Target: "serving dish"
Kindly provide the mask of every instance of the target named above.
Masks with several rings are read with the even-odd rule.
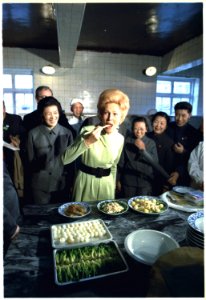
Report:
[[[94,242],[100,242],[110,240],[112,239],[112,236],[106,225],[103,220],[99,219],[93,219],[95,220],[82,221],[70,223],[64,223],[53,225],[51,227],[51,239],[53,248],[63,248],[65,247],[70,248],[74,246],[79,246],[83,244],[88,244]]]
[[[57,249],[53,250],[54,269],[55,283],[60,286],[76,283],[108,276],[128,271],[128,266],[116,242],[112,241],[108,241],[106,242],[96,243],[85,246],[78,247],[74,247],[71,249],[66,248],[62,249]]]
[[[124,245],[127,253],[134,259],[139,262],[143,263],[147,265],[153,265],[158,258],[162,255],[170,251],[179,247],[179,245],[173,238],[166,234],[162,232],[154,230],[147,229],[143,230],[137,230],[131,233],[125,238]]]
[[[137,196],[129,199],[128,202],[129,207],[134,211],[145,215],[157,215],[162,214],[166,212],[168,208],[168,204],[164,201],[157,197],[151,196]]]
[[[128,211],[129,207],[127,203],[123,201],[119,200],[103,200],[105,201],[100,201],[97,205],[98,210],[103,213],[107,215],[116,216],[126,213]]]
[[[84,202],[69,202],[62,205],[58,208],[58,213],[63,216],[69,218],[74,219],[78,219],[86,216],[91,213],[91,209],[88,203]],[[74,209],[70,211],[71,208],[73,208]]]
[[[160,196],[160,198],[168,204],[168,206],[177,210],[188,212],[195,212],[203,210],[203,207],[198,205],[195,205],[195,203],[190,202],[184,198],[184,195],[178,194],[172,191],[167,191]]]

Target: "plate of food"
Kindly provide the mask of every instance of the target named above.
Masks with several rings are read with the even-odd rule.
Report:
[[[112,236],[109,230],[103,220],[99,219],[94,220],[82,221],[83,220],[70,223],[66,223],[56,224],[51,226],[51,233],[52,247],[57,248],[79,246],[83,244],[94,243],[112,239]]]
[[[63,216],[66,217],[74,219],[78,219],[83,217],[87,215],[91,212],[91,209],[88,203],[84,202],[70,202],[62,205],[58,208],[58,213]]]
[[[168,205],[170,207],[177,210],[188,212],[196,212],[203,209],[204,204],[198,203],[193,202],[186,199],[184,194],[178,194],[172,190],[164,193],[160,196],[162,200],[166,202]]]
[[[117,216],[123,214],[127,212],[129,208],[127,203],[123,201],[119,200],[103,200],[105,201],[100,201],[97,205],[98,210],[103,213],[107,215],[113,216]]]
[[[134,211],[145,215],[158,215],[166,212],[168,208],[168,204],[164,201],[157,197],[151,196],[137,196],[129,199],[128,202],[129,207]]]
[[[54,267],[55,283],[60,286],[68,285],[105,277],[122,273],[128,271],[128,265],[115,241],[107,241],[88,245],[84,245],[76,247],[70,249],[66,248],[58,249],[54,249],[53,252]]]

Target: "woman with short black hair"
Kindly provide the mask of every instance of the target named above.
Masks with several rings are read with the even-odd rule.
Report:
[[[28,138],[27,151],[29,163],[29,170],[31,178],[31,190],[34,203],[45,204],[52,202],[64,202],[68,200],[69,196],[69,188],[66,189],[65,181],[68,181],[64,166],[60,158],[61,155],[65,150],[73,141],[72,134],[70,130],[58,124],[59,117],[61,113],[61,107],[58,101],[54,97],[50,96],[42,99],[38,104],[38,111],[42,119],[42,124],[36,127],[29,132]]]

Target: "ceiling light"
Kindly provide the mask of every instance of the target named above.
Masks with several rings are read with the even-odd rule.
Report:
[[[47,75],[53,75],[55,72],[55,68],[49,65],[45,65],[47,66],[42,67],[41,71],[43,71],[41,72]]]
[[[144,71],[143,69],[143,73],[147,76],[154,76],[155,75],[157,71],[156,67],[152,66],[147,67]]]

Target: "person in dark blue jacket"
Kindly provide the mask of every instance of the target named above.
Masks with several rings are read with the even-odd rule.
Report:
[[[175,121],[170,123],[169,124],[166,133],[170,136],[173,141],[173,149],[175,153],[175,160],[176,170],[179,174],[178,183],[180,185],[184,185],[189,186],[190,182],[190,178],[188,173],[187,166],[190,154],[193,149],[198,145],[199,141],[199,137],[198,130],[188,123],[192,113],[192,105],[188,102],[183,101],[177,103],[174,108],[175,110]]]
[[[170,121],[170,117],[164,112],[161,111],[154,114],[151,119],[153,131],[147,133],[147,136],[152,139],[153,139],[156,144],[158,156],[159,163],[170,176],[168,180],[162,176],[156,176],[154,182],[154,194],[159,195],[163,193],[166,189],[170,189],[171,186],[176,185],[179,174],[175,170],[175,153],[172,148],[174,143],[172,139],[166,134],[166,129]]]

